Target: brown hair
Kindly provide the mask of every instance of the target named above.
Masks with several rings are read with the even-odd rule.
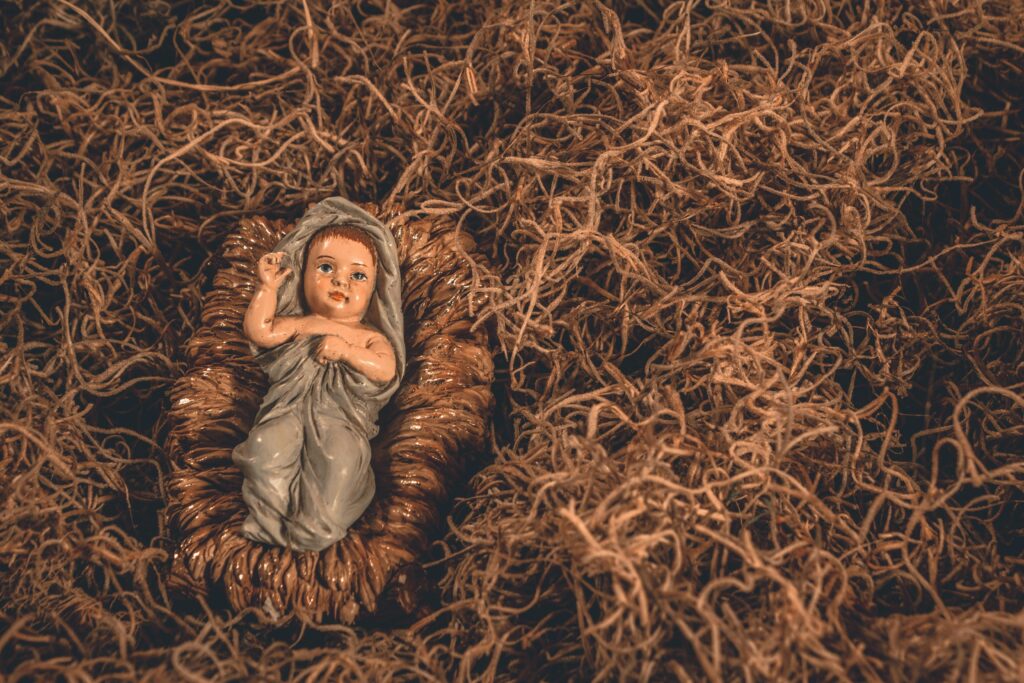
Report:
[[[325,227],[315,234],[306,245],[304,260],[308,260],[308,255],[313,246],[321,243],[330,238],[339,238],[348,239],[359,243],[366,247],[370,253],[375,269],[377,265],[377,252],[376,247],[372,239],[366,231],[351,224],[339,224]]]

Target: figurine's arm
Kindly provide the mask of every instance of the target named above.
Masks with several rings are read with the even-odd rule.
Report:
[[[275,316],[277,301],[277,288],[291,272],[291,268],[281,268],[282,252],[273,252],[262,256],[257,266],[257,270],[259,278],[254,295],[246,311],[243,321],[243,332],[255,345],[266,348],[273,347],[292,339],[297,332],[297,318],[289,316]]]
[[[374,382],[383,384],[391,380],[396,374],[397,364],[393,348],[384,335],[374,334],[365,347],[353,344],[341,337],[333,335],[325,336],[320,345],[317,360],[322,363],[333,360],[345,360],[355,369]]]

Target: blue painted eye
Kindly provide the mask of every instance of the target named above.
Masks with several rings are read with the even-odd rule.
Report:
[[[322,263],[316,268],[320,272],[326,274],[333,272],[333,267],[328,263]]]
[[[352,276],[352,278],[356,280],[363,281],[367,280],[367,276],[364,273],[360,272],[355,272]]]

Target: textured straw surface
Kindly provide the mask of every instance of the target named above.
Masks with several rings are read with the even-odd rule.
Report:
[[[223,255],[226,265],[219,269],[203,305],[200,327],[184,349],[191,368],[172,386],[168,451],[172,469],[168,482],[170,529],[182,541],[174,555],[170,587],[186,594],[224,594],[234,608],[266,605],[269,613],[294,614],[316,621],[353,622],[361,611],[375,612],[382,590],[395,577],[405,582],[417,574],[395,573],[422,556],[465,473],[466,459],[482,451],[492,404],[493,367],[483,327],[471,332],[467,254],[475,247],[465,233],[457,236],[444,221],[419,221],[393,226],[404,280],[403,306],[409,363],[403,383],[379,421],[382,433],[373,441],[376,498],[344,540],[319,553],[298,553],[249,541],[238,533],[247,510],[241,496],[241,473],[231,461],[231,448],[246,437],[266,388],[266,379],[250,352],[240,324],[256,283],[255,262],[273,247],[287,230],[284,223],[257,219],[242,220],[239,230],[226,238]],[[401,592],[405,586],[393,585],[397,606],[416,609]]]
[[[0,0],[0,598],[0,666],[18,676],[163,680],[1008,681],[1024,679],[1024,0],[530,0],[364,1]],[[496,379],[492,434],[427,553],[414,612],[348,625],[270,624],[260,606],[237,611],[217,596],[177,600],[169,587],[179,535],[163,521],[178,492],[168,458],[175,384],[185,375],[223,247],[246,218],[295,221],[307,205],[332,194],[392,208],[403,221],[442,220],[475,243],[480,257],[466,253],[473,335],[487,327]]]

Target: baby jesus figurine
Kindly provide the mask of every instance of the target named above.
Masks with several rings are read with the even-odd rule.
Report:
[[[399,385],[405,362],[397,249],[392,235],[381,223],[349,201],[333,197],[313,207],[295,229],[257,263],[258,285],[243,319],[243,331],[255,346],[267,349],[257,356],[271,383],[247,439],[233,449],[232,458],[244,475],[242,494],[250,512],[240,530],[249,539],[305,551],[319,551],[342,539],[368,506],[376,492],[369,441],[377,434],[376,415]],[[302,297],[297,282],[289,263],[301,268]]]

